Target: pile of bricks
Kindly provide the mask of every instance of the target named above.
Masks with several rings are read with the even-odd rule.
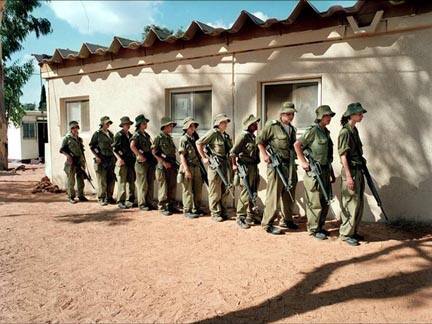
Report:
[[[46,176],[39,181],[34,188],[33,187],[32,193],[44,192],[57,193],[61,193],[62,191],[58,186],[51,183],[50,179]]]

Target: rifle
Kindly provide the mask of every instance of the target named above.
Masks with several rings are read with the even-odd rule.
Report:
[[[270,156],[271,162],[271,167],[277,172],[278,176],[282,182],[285,189],[289,194],[290,197],[293,202],[295,200],[294,199],[290,191],[293,187],[292,183],[287,179],[283,171],[283,166],[282,161],[280,157],[269,144],[266,147],[266,151],[269,156]],[[294,161],[290,161],[291,164]]]
[[[115,161],[115,156],[111,157],[103,156],[105,155],[101,154],[100,149],[97,147],[92,147],[90,148],[94,155],[101,160],[100,164],[102,168],[106,169],[110,171],[107,176],[112,178],[115,183],[117,181],[117,177],[114,171]],[[114,164],[112,163],[112,159],[114,159]],[[95,161],[96,163],[96,158]]]
[[[209,145],[207,144],[204,149],[206,154],[209,158],[210,166],[218,174],[226,188],[226,193],[228,190],[231,194],[233,198],[235,198],[233,193],[232,190],[232,186],[228,181],[227,177],[224,173],[222,169],[222,163],[220,157],[217,156],[213,151]]]
[[[96,189],[92,183],[92,179],[89,172],[82,166],[79,156],[76,156],[72,153],[68,147],[62,147],[60,151],[61,153],[65,153],[69,155],[72,159],[72,165],[76,166],[76,171],[77,175],[88,181],[95,191]],[[85,156],[83,151],[84,160]]]
[[[242,180],[243,184],[247,191],[249,198],[250,201],[252,205],[252,211],[258,211],[257,200],[257,193],[252,191],[247,178],[247,168],[244,164],[238,163],[237,164],[238,175]]]
[[[195,142],[188,139],[189,143],[191,144],[194,149],[196,155],[199,162],[199,164],[198,165],[200,170],[201,176],[206,185],[209,186],[207,170],[206,170],[204,165],[201,159],[198,151]],[[198,136],[195,137],[198,138]]]
[[[361,170],[366,179],[368,185],[377,203],[377,204],[380,208],[387,222],[389,221],[389,219],[383,207],[382,202],[377,189],[376,188],[371,175],[366,164],[366,159],[362,158],[363,161],[361,165]]]
[[[176,159],[174,155],[174,157],[170,157],[163,153],[159,151],[158,150],[155,154],[163,159],[167,162],[171,164],[178,170],[180,166],[179,162]]]
[[[320,163],[313,158],[311,150],[307,147],[303,152],[305,157],[307,158],[310,166],[310,171],[309,171],[312,175],[313,177],[318,183],[319,188],[328,206],[329,204],[330,206],[332,199],[333,201],[333,196],[331,190],[331,183],[330,186],[330,192],[327,192],[325,188],[324,184],[322,180],[322,171]]]

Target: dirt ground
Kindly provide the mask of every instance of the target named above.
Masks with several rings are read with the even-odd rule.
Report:
[[[337,240],[337,223],[329,222],[327,227],[333,230],[331,239],[321,242],[309,237],[305,231],[305,219],[299,219],[301,230],[280,236],[270,236],[257,227],[241,231],[233,220],[215,224],[208,216],[191,221],[179,214],[168,217],[160,215],[156,212],[120,211],[114,206],[102,207],[94,202],[71,205],[65,202],[65,194],[31,193],[31,189],[43,175],[43,168],[31,166],[32,170],[20,171],[15,175],[0,174],[0,322],[7,322],[235,322],[432,322],[432,236],[428,229],[408,230],[382,224],[364,224],[361,229],[368,242],[358,247],[351,247]]]

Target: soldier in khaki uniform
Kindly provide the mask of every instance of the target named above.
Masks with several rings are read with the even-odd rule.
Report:
[[[196,146],[196,141],[198,137],[196,130],[199,125],[192,117],[187,117],[183,123],[183,127],[184,135],[180,138],[179,151],[181,164],[180,171],[182,181],[181,181],[183,189],[183,207],[184,215],[189,218],[196,218],[204,215],[200,208],[201,206],[202,192],[203,180],[200,169],[200,158]]]
[[[130,147],[130,141],[133,135],[128,131],[133,123],[127,116],[121,118],[119,127],[123,129],[116,133],[114,137],[113,150],[117,159],[115,171],[117,178],[117,201],[119,209],[124,209],[131,208],[135,200],[135,172],[134,168],[135,162],[135,157]]]
[[[178,168],[178,163],[176,160],[176,148],[171,135],[176,123],[169,117],[163,117],[161,120],[161,132],[156,137],[152,146],[152,151],[158,162],[156,170],[156,178],[159,182],[158,201],[158,207],[162,214],[166,216],[174,214],[172,213],[177,211],[174,205],[175,201],[176,184]]]
[[[136,129],[134,134],[131,139],[130,147],[136,157],[135,167],[137,196],[138,200],[138,207],[145,212],[155,208],[153,205],[154,184],[156,160],[151,151],[151,147],[152,143],[150,135],[146,131],[149,120],[143,115],[141,114],[135,118],[135,125]]]
[[[81,137],[79,137],[79,124],[75,121],[70,121],[69,126],[70,130],[64,138],[61,146],[60,153],[64,154],[67,159],[64,166],[64,170],[67,176],[67,187],[68,201],[73,204],[76,204],[75,178],[77,184],[78,198],[80,202],[89,201],[84,195],[84,178],[79,168],[85,169],[85,162],[83,141]]]
[[[283,184],[276,172],[270,165],[271,161],[269,156],[266,151],[266,146],[270,145],[281,158],[285,175],[287,179],[291,176],[292,183],[293,187],[290,191],[293,198],[295,198],[295,189],[297,182],[297,171],[294,163],[295,155],[293,151],[293,145],[296,140],[296,128],[291,125],[296,110],[293,103],[289,102],[284,102],[281,107],[279,113],[281,117],[277,120],[269,120],[257,137],[257,144],[264,161],[268,164],[267,173],[267,186],[265,207],[262,222],[261,224],[266,231],[271,234],[281,234],[281,230],[273,225],[279,206],[281,206],[280,211],[282,215],[282,219],[278,226],[291,229],[297,229],[298,227],[293,221],[292,215],[295,203],[291,198],[289,194],[284,188]],[[291,175],[288,174],[291,169]]]
[[[335,183],[335,176],[331,164],[333,160],[333,143],[330,137],[330,133],[326,126],[330,124],[332,118],[335,114],[328,105],[322,105],[316,109],[316,119],[314,125],[307,128],[305,132],[301,137],[294,145],[299,160],[302,167],[306,172],[304,179],[305,192],[307,201],[306,205],[307,225],[308,232],[316,238],[322,240],[326,239],[329,234],[323,227],[330,207],[325,200],[318,183],[309,172],[310,168],[309,162],[305,158],[303,151],[306,149],[310,150],[312,158],[319,163],[322,172],[321,179],[324,185],[324,189],[327,193],[331,194],[331,183]]]
[[[229,165],[228,156],[229,152],[232,147],[232,142],[230,136],[225,131],[230,121],[226,114],[219,114],[214,117],[213,129],[209,130],[205,135],[196,142],[198,150],[202,158],[204,163],[208,163],[208,157],[204,150],[204,146],[207,144],[222,162],[222,171],[229,182]],[[210,168],[208,170],[209,192],[209,202],[212,219],[218,222],[228,219],[228,215],[225,202],[227,194],[228,193],[220,177],[214,169]]]
[[[113,195],[115,180],[115,174],[114,170],[116,161],[112,147],[114,136],[113,134],[109,129],[112,122],[108,116],[101,117],[100,128],[93,135],[89,144],[91,150],[95,156],[95,165],[94,165],[97,177],[98,187],[98,199],[101,205],[105,206],[109,204],[114,204],[117,202],[113,199]]]
[[[237,164],[245,165],[247,172],[247,180],[252,192],[256,193],[259,185],[259,175],[257,166],[259,162],[259,153],[256,141],[255,133],[258,128],[258,122],[261,120],[253,115],[250,115],[243,120],[243,131],[238,137],[233,147],[230,152],[230,156],[232,161],[233,170],[237,171]],[[251,201],[246,187],[243,184],[239,200],[237,200],[237,224],[244,229],[248,229],[254,222],[255,217],[251,207]]]
[[[341,177],[342,175],[341,194],[341,207],[342,211],[341,218],[342,222],[339,231],[341,239],[350,245],[355,246],[359,245],[359,241],[364,239],[358,232],[358,228],[363,214],[365,182],[361,168],[363,161],[363,156],[362,143],[360,139],[356,124],[362,121],[363,114],[367,112],[359,103],[350,103],[341,120],[342,128],[340,131],[338,139],[338,152],[341,159],[342,166]]]

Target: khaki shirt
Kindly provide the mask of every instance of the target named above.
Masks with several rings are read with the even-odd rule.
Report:
[[[151,137],[146,131],[142,132],[138,130],[132,135],[131,142],[133,139],[136,148],[137,148],[140,152],[147,160],[147,162],[149,162],[153,164],[156,164],[156,160],[153,155],[151,151],[152,142]]]
[[[114,152],[115,152],[124,160],[126,164],[131,165],[135,164],[135,157],[130,147],[130,141],[133,135],[129,132],[125,133],[122,129],[121,131],[117,132],[114,137],[114,141],[112,145]]]
[[[215,128],[213,128],[207,132],[204,136],[197,141],[197,144],[204,145],[208,144],[215,154],[220,157],[226,158],[233,145],[232,146],[232,141],[229,135],[225,131],[223,134]]]
[[[293,145],[296,140],[296,128],[289,123],[289,127],[292,129],[289,136],[283,127],[282,123],[278,120],[273,120],[267,122],[262,130],[258,135],[256,140],[257,144],[261,144],[265,146],[271,145],[275,152],[279,154],[283,160],[289,160],[290,156],[290,149],[293,150]]]
[[[81,163],[85,163],[83,141],[81,137],[74,137],[69,131],[64,138],[62,142],[61,148],[60,151],[62,153],[71,153],[73,157],[79,158]]]
[[[299,140],[301,142],[304,149],[309,148],[312,153],[312,157],[322,165],[327,165],[332,163],[333,159],[333,143],[330,137],[330,131],[326,128],[322,129],[318,124],[314,124],[307,128],[305,132]]]
[[[247,131],[243,131],[238,137],[233,147],[230,152],[230,156],[234,156],[238,158],[238,162],[242,164],[259,164],[259,154],[255,135]]]
[[[362,156],[363,154],[362,145],[357,128],[352,129],[348,122],[343,127],[339,132],[338,143],[338,152],[340,156],[341,156],[347,153],[347,159],[350,164],[360,164],[364,162]]]
[[[156,154],[158,155],[163,154],[165,155],[167,159],[175,159],[176,149],[176,147],[173,141],[173,139],[171,135],[160,132],[156,137],[151,148],[156,150]]]
[[[96,153],[106,157],[110,157],[114,156],[112,148],[113,140],[114,140],[114,136],[112,132],[108,130],[107,134],[102,131],[102,129],[98,129],[93,135],[89,144],[91,149],[96,152]]]
[[[185,155],[184,156],[188,165],[193,166],[198,166],[200,161],[200,159],[197,153],[195,144],[197,139],[188,135],[189,134],[185,134],[180,138],[179,147],[179,154]]]

